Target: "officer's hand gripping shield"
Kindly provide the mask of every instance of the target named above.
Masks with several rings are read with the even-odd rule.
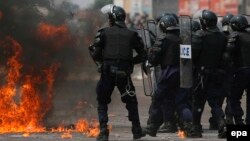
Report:
[[[182,40],[182,44],[180,46],[180,87],[183,88],[191,88],[193,84],[192,75],[192,58],[191,39],[191,27],[192,29],[191,20],[192,18],[188,16],[181,16],[179,17],[180,31],[180,36]]]

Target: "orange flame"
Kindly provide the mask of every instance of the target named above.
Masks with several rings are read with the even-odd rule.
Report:
[[[25,133],[24,132],[23,137],[29,137],[30,135],[30,133]]]
[[[13,132],[41,132],[46,130],[42,125],[42,120],[50,108],[51,106],[51,101],[53,93],[52,89],[54,80],[54,76],[60,64],[52,64],[48,69],[44,70],[43,76],[34,76],[26,74],[21,74],[22,63],[19,61],[22,54],[22,48],[20,44],[11,37],[7,37],[2,41],[0,41],[0,47],[5,48],[11,48],[13,54],[8,58],[7,65],[7,69],[6,80],[5,84],[0,87],[0,97],[1,95],[0,104],[0,133]],[[42,95],[42,91],[36,88],[42,84],[47,84],[47,95],[45,96]],[[46,79],[43,80],[44,75]]]
[[[61,136],[61,138],[65,139],[70,138],[72,138],[72,134],[69,132],[64,132]]]
[[[38,27],[37,34],[39,39],[43,41],[45,43],[50,43],[54,48],[52,49],[58,49],[62,47],[70,41],[70,38],[68,29],[66,25],[55,26],[45,23],[40,23]]]
[[[186,138],[186,132],[184,131],[178,130],[177,135],[180,136],[178,137],[182,139]]]
[[[4,69],[1,68],[1,75],[5,74],[5,81],[0,87],[0,133],[19,132],[24,132],[22,137],[29,137],[31,132],[46,132],[45,128],[42,123],[43,119],[46,114],[51,109],[52,103],[53,93],[53,89],[55,78],[57,71],[60,66],[60,63],[51,63],[50,65],[41,68],[42,72],[29,73],[22,71],[24,66],[21,61],[22,53],[23,50],[21,45],[15,40],[11,37],[6,37],[4,40],[0,41],[0,49],[7,50],[4,54],[8,56],[5,66],[3,63]],[[38,35],[43,39],[48,42],[52,41],[52,46],[59,47],[64,46],[65,41],[69,40],[68,31],[65,25],[59,26],[53,26],[45,23],[41,23],[38,28]],[[99,126],[99,122],[96,120],[92,120],[89,123],[86,119],[81,119],[74,125],[75,129],[68,129],[63,126],[61,126],[56,129],[52,129],[52,132],[64,132],[61,137],[64,138],[72,138],[71,132],[79,132],[84,134],[88,137],[96,137],[100,134]],[[111,126],[109,126],[109,130],[111,130]],[[60,37],[60,39],[54,40]],[[79,106],[83,106],[81,103]]]

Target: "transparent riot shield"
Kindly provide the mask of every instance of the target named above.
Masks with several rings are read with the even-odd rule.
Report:
[[[143,65],[142,63],[141,69],[143,85],[144,90],[144,94],[147,96],[151,96],[153,93],[154,92],[152,74],[151,76],[152,72],[151,66],[147,60]],[[140,35],[143,41],[145,46],[144,49],[147,51],[150,46],[151,48],[151,42],[149,30],[144,28],[143,26],[141,29],[137,29],[138,34]]]
[[[187,16],[181,16],[179,17],[180,31],[180,36],[182,40],[182,44],[180,46],[180,87],[183,88],[191,88],[193,83],[192,76],[192,58],[191,41],[191,17]]]
[[[152,40],[155,40],[157,35],[157,31],[156,22],[153,20],[148,20],[147,23],[147,28],[149,32],[151,43],[152,45]]]

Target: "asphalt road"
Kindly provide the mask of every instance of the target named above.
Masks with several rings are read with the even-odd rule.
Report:
[[[69,96],[73,97],[73,93],[78,93],[79,91],[74,91],[75,88],[69,87],[64,86],[63,89],[57,89],[57,92],[64,92],[65,96],[60,95],[55,97],[60,97],[55,103],[54,112],[51,113],[47,120],[48,125],[52,126],[52,125],[63,121],[66,123],[71,123],[79,118],[86,118],[83,116],[94,118],[96,118],[96,109],[95,96],[91,96],[87,95],[87,101],[92,101],[84,105],[84,112],[80,107],[81,113],[80,115],[77,110],[74,111],[66,105],[77,99],[81,99],[86,100],[86,96],[84,97],[76,97],[71,100]],[[110,139],[115,141],[119,140],[124,141],[128,141],[132,140],[131,128],[131,124],[127,118],[127,112],[125,106],[125,104],[121,102],[120,96],[116,88],[112,96],[112,101],[109,107],[109,124],[113,126],[110,135]],[[42,133],[31,133],[26,137],[24,137],[24,133],[18,133],[0,134],[0,141],[94,141],[96,138],[91,138],[81,133],[73,132],[69,133],[69,135],[63,138],[64,132],[44,132]],[[147,136],[139,140],[152,141],[160,141],[162,140],[167,141],[184,140],[191,141],[195,140],[200,141],[206,141],[227,140],[225,139],[217,139],[217,130],[208,130],[209,125],[208,120],[211,114],[210,111],[210,107],[206,104],[204,112],[202,118],[202,123],[204,132],[203,134],[203,138],[196,139],[190,138],[183,138],[178,137],[177,133],[161,133],[157,134],[157,137],[153,137]],[[140,80],[134,80],[139,104],[139,109],[141,124],[144,128],[146,126],[146,122],[148,117],[148,109],[152,98],[144,96],[142,84]],[[89,83],[88,88],[79,86],[81,94],[83,90],[87,94],[95,92],[95,85],[90,85]],[[245,107],[245,97],[243,95],[242,106]],[[223,104],[223,108],[225,108],[225,104]],[[67,98],[66,94],[69,95]],[[73,105],[78,105],[74,103]]]

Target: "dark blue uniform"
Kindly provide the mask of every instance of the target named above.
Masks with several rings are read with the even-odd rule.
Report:
[[[116,24],[110,27],[104,28],[98,31],[93,47],[91,54],[94,60],[99,62],[103,65],[100,70],[101,76],[96,88],[98,107],[98,113],[100,125],[101,130],[107,130],[108,114],[108,105],[111,101],[111,95],[115,87],[117,87],[121,95],[121,100],[126,104],[126,108],[128,111],[128,117],[132,124],[132,132],[134,135],[134,139],[137,139],[143,136],[142,131],[140,124],[138,109],[138,102],[135,93],[135,88],[132,81],[130,76],[133,71],[134,64],[141,63],[145,58],[146,54],[142,40],[135,31],[129,30],[124,24],[116,25]],[[137,56],[133,57],[133,50],[137,51]]]
[[[153,97],[150,112],[150,124],[147,129],[147,133],[151,136],[156,136],[156,132],[162,123],[161,116],[162,110],[163,108],[163,117],[164,122],[171,122],[174,118],[174,114],[176,110],[180,117],[186,122],[190,122],[192,118],[190,110],[185,106],[187,102],[186,97],[181,96],[186,94],[184,89],[180,89],[180,75],[179,58],[180,54],[179,51],[179,47],[181,43],[181,40],[179,36],[179,30],[173,30],[167,32],[161,36],[157,38],[156,42],[149,52],[148,58],[150,63],[154,65],[160,64],[162,71],[159,80],[157,84],[157,88]]]
[[[250,88],[250,59],[249,55],[250,51],[249,44],[250,46],[250,33],[244,30],[236,32],[235,32],[231,34],[231,37],[228,42],[227,50],[229,53],[232,59],[234,73],[233,74],[233,80],[231,89],[231,93],[229,97],[230,102],[230,106],[232,110],[230,114],[234,117],[235,123],[236,124],[243,124],[242,115],[243,117],[243,112],[240,101],[244,92],[244,90],[249,90]],[[246,114],[249,115],[249,113]],[[247,112],[249,111],[248,109]]]
[[[219,31],[220,30],[216,27],[211,27],[205,30],[198,31],[194,34],[192,38],[193,60],[195,67],[196,72],[195,77],[193,92],[193,126],[191,130],[191,137],[202,137],[201,120],[202,113],[206,102],[207,101],[212,110],[212,114],[216,121],[219,125],[219,135],[223,133],[224,119],[224,113],[222,109],[217,100],[224,95],[223,87],[223,81],[225,77],[225,72],[220,68],[222,60],[223,53],[225,49],[227,40],[223,33]],[[224,138],[224,133],[223,136]]]

